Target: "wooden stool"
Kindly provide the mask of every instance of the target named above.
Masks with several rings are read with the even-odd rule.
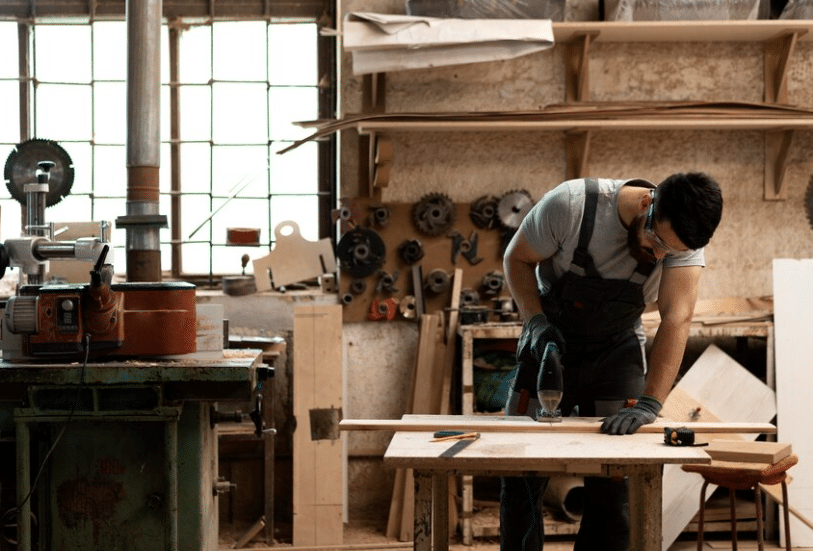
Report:
[[[698,535],[698,551],[702,550],[704,523],[705,497],[707,486],[711,483],[729,490],[731,511],[732,549],[737,551],[737,535],[734,490],[754,489],[755,495],[758,547],[760,551],[764,550],[763,537],[763,526],[760,484],[771,485],[782,483],[786,549],[791,551],[788,503],[788,495],[786,482],[787,470],[798,462],[798,456],[792,454],[773,464],[732,462],[728,461],[713,461],[709,464],[690,464],[682,465],[683,471],[700,473],[705,480],[701,490]]]

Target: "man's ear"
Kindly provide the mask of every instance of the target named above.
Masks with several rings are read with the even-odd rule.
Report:
[[[644,216],[647,212],[649,207],[653,200],[652,194],[647,190],[647,193],[642,194],[641,198],[639,202],[639,215]]]

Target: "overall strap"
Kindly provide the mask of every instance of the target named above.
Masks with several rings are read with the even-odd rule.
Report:
[[[588,251],[588,247],[593,233],[596,212],[597,208],[599,187],[596,179],[586,179],[585,202],[584,211],[580,229],[578,245],[574,252],[572,261],[570,271],[580,276],[595,277],[600,277],[600,276]]]
[[[653,271],[657,264],[657,262],[645,263],[639,262],[635,270],[630,278],[630,282],[637,283],[643,285],[644,283],[649,277]]]

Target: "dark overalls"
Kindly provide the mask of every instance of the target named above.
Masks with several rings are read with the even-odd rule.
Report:
[[[627,399],[637,397],[644,389],[644,357],[634,327],[644,309],[643,284],[654,268],[654,264],[639,264],[629,280],[601,278],[588,251],[588,245],[592,236],[598,199],[598,182],[588,179],[585,207],[578,243],[570,268],[541,299],[544,311],[549,320],[560,329],[566,340],[566,352],[561,360],[564,366],[564,392],[560,408],[564,415],[570,415],[578,405],[578,415],[587,417],[612,415],[622,407]],[[574,551],[626,551],[629,547],[629,522],[627,481],[600,477],[585,477],[584,484],[585,501],[581,523]],[[542,498],[549,479],[537,477],[504,477],[501,481],[501,551],[534,551],[542,549],[544,534],[542,515]]]

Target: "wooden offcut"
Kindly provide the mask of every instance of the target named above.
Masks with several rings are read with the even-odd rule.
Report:
[[[342,305],[297,306],[294,311],[293,356],[293,413],[298,422],[293,436],[293,542],[295,546],[324,546],[341,544],[343,540],[343,501],[342,448],[341,439],[312,440],[309,419],[311,410],[328,408],[340,409],[342,404]]]
[[[738,462],[761,463],[773,464],[791,454],[792,450],[791,444],[775,442],[753,442],[738,440],[727,440],[721,439],[711,441],[705,450],[713,460]]]
[[[256,288],[258,292],[271,290],[273,281],[273,287],[278,288],[283,286],[316,278],[326,273],[336,272],[337,267],[331,239],[325,238],[314,242],[307,240],[301,236],[298,224],[292,221],[283,221],[275,229],[275,248],[267,255],[252,261]]]

